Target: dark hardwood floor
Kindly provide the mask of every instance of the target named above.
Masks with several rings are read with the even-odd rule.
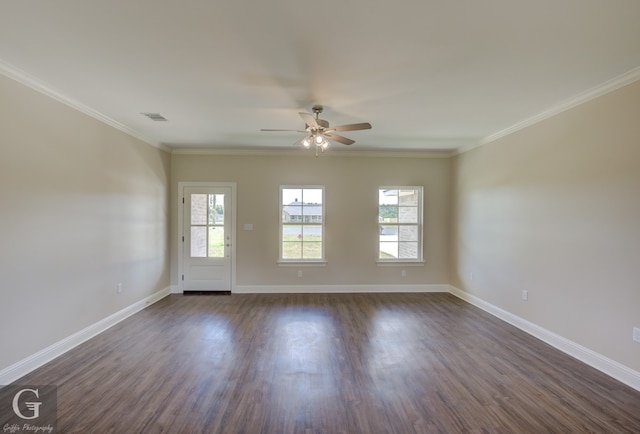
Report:
[[[61,433],[455,433],[640,433],[640,393],[618,382],[451,295],[447,294],[289,294],[285,295],[169,296],[19,380],[19,384],[54,384],[58,386],[58,426]]]

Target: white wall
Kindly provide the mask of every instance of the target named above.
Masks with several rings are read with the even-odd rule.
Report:
[[[640,326],[640,81],[631,84],[489,144],[455,157],[452,233],[451,284],[483,300],[628,367],[640,372],[640,344],[632,342],[632,328]],[[528,290],[529,301],[521,300],[521,290]]]
[[[448,284],[448,260],[451,158],[390,158],[341,156],[336,152],[314,158],[312,152],[300,149],[291,156],[274,155],[262,156],[174,155],[172,159],[172,247],[172,284],[178,284],[177,268],[177,191],[179,182],[237,182],[237,285],[409,285]],[[279,214],[279,187],[286,184],[325,185],[326,267],[305,267],[302,278],[297,277],[298,268],[278,266]],[[425,214],[424,249],[425,265],[420,267],[395,266],[385,267],[377,266],[377,213],[378,187],[388,185],[424,185]],[[244,223],[253,223],[254,231],[242,231]],[[407,270],[407,277],[401,277],[401,269]]]
[[[164,288],[169,285],[169,255],[167,243],[169,227],[168,190],[170,155],[144,143],[12,80],[0,75],[0,370],[1,370]],[[116,289],[119,282],[123,282],[123,294],[117,295]]]

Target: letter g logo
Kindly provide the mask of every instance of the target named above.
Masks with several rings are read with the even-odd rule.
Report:
[[[27,420],[35,419],[39,417],[39,409],[43,402],[25,402],[27,409],[34,413],[32,416],[26,416],[21,413],[19,406],[19,400],[22,394],[26,392],[30,392],[34,394],[36,398],[39,398],[39,394],[38,389],[22,389],[14,396],[13,403],[13,409],[16,415],[21,418]]]

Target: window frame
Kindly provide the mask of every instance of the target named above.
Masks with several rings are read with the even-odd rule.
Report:
[[[279,192],[279,241],[278,264],[282,266],[291,265],[311,265],[322,266],[327,263],[325,256],[326,235],[325,226],[326,217],[325,198],[325,185],[312,185],[288,184],[286,185],[280,185]],[[320,205],[322,209],[322,217],[318,223],[317,219],[310,218],[306,222],[304,216],[297,216],[296,221],[288,223],[297,226],[321,226],[321,258],[283,258],[283,243],[284,227],[288,224],[283,221],[284,207],[290,204],[283,204],[283,191],[288,189],[299,189],[303,192],[301,200],[304,201],[304,190],[321,190],[322,202]]]
[[[415,265],[423,265],[424,263],[424,207],[424,187],[415,185],[386,185],[384,186],[379,186],[377,190],[377,233],[377,246],[376,261],[378,265],[394,265],[398,264]],[[380,218],[380,195],[382,190],[411,190],[418,191],[417,218],[417,223],[382,222]],[[399,234],[401,226],[417,226],[417,258],[380,258],[381,251],[380,246],[383,226],[397,225]],[[400,240],[397,240],[396,243],[400,246]]]

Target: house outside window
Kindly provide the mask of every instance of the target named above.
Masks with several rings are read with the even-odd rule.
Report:
[[[379,241],[378,262],[422,262],[423,258],[422,234],[423,230],[423,188],[419,186],[390,186],[388,187],[380,187],[378,193],[379,210],[378,217],[378,233]]]
[[[324,261],[324,186],[281,186],[280,191],[280,253],[279,257],[281,262],[313,262]]]

